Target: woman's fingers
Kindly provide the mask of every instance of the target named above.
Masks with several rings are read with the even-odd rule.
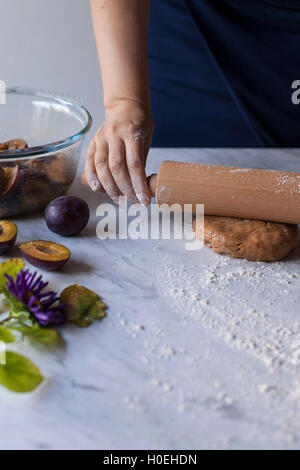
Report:
[[[113,178],[121,193],[128,198],[131,202],[136,203],[138,202],[131,182],[126,163],[125,156],[125,149],[124,142],[120,139],[117,138],[110,141],[108,145],[109,149],[109,167]]]
[[[121,194],[115,182],[110,170],[109,165],[109,151],[108,144],[102,140],[97,141],[97,147],[95,155],[95,166],[98,177],[102,185],[106,192],[113,201],[118,204],[119,200],[119,197]]]
[[[93,139],[90,144],[87,151],[85,163],[85,174],[87,182],[92,190],[96,192],[101,191],[102,187],[97,175],[95,164],[96,143],[94,139]]]
[[[122,101],[121,105],[115,106],[107,111],[106,118],[89,147],[86,158],[85,173],[88,183],[94,191],[105,190],[114,202],[118,202],[119,196],[124,195],[134,203],[139,202],[145,206],[149,205],[151,198],[145,171],[145,162],[151,143],[153,128],[151,116],[148,111],[135,103],[128,102],[125,107]]]
[[[145,169],[146,154],[145,151],[145,139],[141,128],[134,128],[130,137],[125,140],[126,156],[126,161],[129,174],[136,196],[139,201],[142,205],[147,206],[150,204],[151,198],[146,176]]]

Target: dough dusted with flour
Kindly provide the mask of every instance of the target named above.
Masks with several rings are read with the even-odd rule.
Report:
[[[212,216],[204,216],[204,243],[215,252],[221,254],[226,254],[235,257],[255,261],[277,261],[287,256],[298,244],[298,226],[296,225],[237,218]],[[196,237],[200,239],[201,224],[197,224],[195,219],[193,227],[196,232]]]

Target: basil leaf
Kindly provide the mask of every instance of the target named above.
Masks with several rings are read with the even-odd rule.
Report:
[[[107,306],[97,294],[83,286],[75,284],[64,289],[60,296],[60,304],[64,304],[67,320],[73,323],[79,327],[86,327],[96,320],[101,321],[106,315]]]
[[[10,390],[19,393],[30,392],[34,390],[41,384],[44,379],[39,369],[27,358],[21,355],[11,351],[6,352],[6,365],[0,365],[0,384],[1,384]]]
[[[11,328],[21,333],[25,336],[31,341],[41,343],[47,345],[58,343],[60,339],[60,335],[56,330],[52,329],[43,328],[35,327],[30,327],[23,325],[18,326],[12,326]]]

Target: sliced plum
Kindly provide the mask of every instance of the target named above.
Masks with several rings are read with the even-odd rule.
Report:
[[[71,254],[68,248],[60,244],[51,241],[37,240],[26,242],[19,246],[23,256],[28,262],[34,266],[48,271],[52,271],[60,269],[64,265],[65,265],[70,258]]]
[[[74,178],[75,174],[75,169],[74,162],[62,153],[48,157],[44,157],[32,159],[28,161],[27,165],[31,168],[45,173],[50,181],[55,184],[67,185],[71,184]]]
[[[20,170],[18,165],[13,165],[15,166],[6,167],[2,167],[1,170],[0,178],[1,190],[1,198],[6,198],[14,193],[17,188],[19,187],[20,179]]]
[[[7,150],[11,151],[14,150],[19,150],[23,149],[28,148],[28,146],[27,142],[23,139],[13,139],[3,143],[0,143],[0,152],[3,152]]]
[[[13,222],[9,221],[0,221],[0,255],[6,253],[9,249],[13,247],[15,243],[17,235],[17,227]]]
[[[28,146],[27,142],[23,139],[14,139],[7,142],[8,146],[8,150],[18,150],[28,148]]]
[[[25,210],[28,208],[33,211],[43,208],[57,195],[58,188],[54,185],[50,185],[47,176],[44,172],[35,169],[29,168],[23,168],[20,170],[22,183],[20,201],[21,199],[21,208]]]
[[[2,194],[5,188],[7,183],[6,180],[6,175],[4,170],[0,165],[0,195]]]

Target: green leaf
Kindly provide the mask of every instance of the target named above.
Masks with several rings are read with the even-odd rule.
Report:
[[[64,304],[68,321],[73,323],[80,327],[87,327],[94,321],[103,319],[106,315],[107,306],[106,305],[97,294],[83,286],[75,284],[64,289],[60,296],[60,304]]]
[[[10,293],[6,287],[2,287],[2,292],[6,297],[10,313],[9,318],[13,318],[18,320],[18,322],[23,323],[27,325],[31,325],[36,323],[28,308],[17,298],[12,294]]]
[[[6,328],[2,326],[0,326],[0,341],[4,342],[5,343],[13,343],[15,340],[15,336]]]
[[[6,295],[11,313],[10,316],[14,318],[18,318],[20,321],[25,322],[31,322],[31,315],[29,309],[18,299],[8,292]]]
[[[25,267],[25,263],[22,259],[18,258],[13,258],[0,263],[0,291],[5,286],[7,282],[7,278],[3,274],[7,274],[10,276],[15,280],[16,277],[19,272],[20,271]]]
[[[9,350],[6,354],[6,365],[0,365],[0,384],[12,391],[20,393],[31,392],[39,386],[44,379],[39,369],[27,358]]]
[[[47,345],[52,345],[58,343],[60,339],[60,335],[56,330],[52,329],[42,328],[35,326],[30,327],[23,325],[17,326],[11,326],[12,329],[21,333],[29,339],[29,340]]]
[[[7,274],[15,280],[16,277],[19,271],[25,267],[25,264],[23,260],[18,258],[14,258],[0,263],[0,290],[5,296],[7,300],[10,311],[10,317],[14,317],[20,319],[24,321],[30,322],[31,320],[30,312],[23,303],[12,294],[8,290],[6,287],[7,279],[3,274]]]
[[[3,287],[2,291],[5,295],[6,296],[10,312],[9,318],[14,319],[16,319],[19,323],[24,324],[28,326],[34,325],[37,323],[35,320],[27,307],[7,290],[6,287]]]

